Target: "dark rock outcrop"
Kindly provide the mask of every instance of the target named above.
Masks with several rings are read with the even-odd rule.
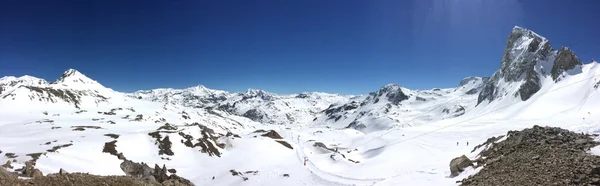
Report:
[[[265,115],[262,111],[260,111],[257,109],[251,109],[247,111],[242,115],[242,116],[246,117],[254,121],[259,121],[263,120],[266,116]]]
[[[566,47],[561,47],[558,52],[556,57],[554,61],[554,64],[551,71],[551,76],[554,81],[558,81],[559,76],[565,71],[573,69],[578,66],[583,65],[583,64],[577,57],[574,53],[573,51]]]
[[[283,139],[277,132],[273,130],[269,130],[268,132],[260,136],[272,138],[273,139]]]
[[[397,105],[402,101],[406,100],[410,97],[404,93],[399,85],[395,84],[391,84],[383,87],[378,91],[373,93],[370,93],[370,95],[378,98],[384,96],[388,99],[387,100],[393,104]]]
[[[177,133],[185,139],[180,142],[191,148],[200,147],[202,153],[206,153],[210,156],[215,156],[220,157],[221,153],[218,148],[224,148],[225,144],[219,143],[217,142],[218,137],[216,133],[211,129],[205,126],[198,123],[193,123],[188,126],[197,126],[200,128],[202,137],[195,140],[191,135],[181,132]]]

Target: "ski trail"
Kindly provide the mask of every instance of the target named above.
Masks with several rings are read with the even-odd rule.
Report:
[[[340,185],[365,186],[370,186],[374,185],[378,182],[385,180],[384,178],[374,179],[361,179],[346,177],[327,172],[320,169],[309,159],[306,163],[305,167],[311,172],[311,174],[316,176],[325,181],[333,183]],[[298,160],[304,165],[304,158],[306,156],[304,152],[304,148],[299,142],[301,141],[299,137],[297,140],[296,153]],[[298,136],[290,131],[291,136],[293,141],[293,136]]]

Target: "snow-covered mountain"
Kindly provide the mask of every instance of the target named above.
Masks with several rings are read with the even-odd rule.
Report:
[[[545,79],[550,78],[556,82],[560,81],[564,77],[581,73],[582,63],[572,51],[565,47],[561,47],[559,51],[555,51],[547,39],[529,30],[519,27],[514,27],[509,37],[501,62],[500,69],[493,74],[478,98],[478,104],[487,100],[489,102],[508,96],[519,97],[522,101],[526,101],[540,90]]]
[[[118,93],[104,86],[73,69],[69,69],[63,73],[61,77],[55,81],[50,83],[45,80],[30,76],[15,77],[9,76],[0,79],[0,104],[7,105],[24,106],[24,109],[29,108],[32,104],[43,103],[42,107],[73,107],[77,108],[88,107],[94,107],[103,102],[107,102],[108,98],[123,93]]]
[[[473,155],[472,147],[462,142],[480,143],[489,137],[541,123],[563,127],[580,132],[599,133],[600,114],[600,95],[596,94],[600,86],[600,65],[594,61],[584,65],[570,49],[563,47],[555,51],[547,39],[525,28],[515,27],[510,34],[498,71],[489,77],[468,77],[458,82],[456,88],[436,88],[429,90],[411,90],[396,84],[389,84],[364,95],[344,95],[316,92],[281,95],[261,90],[249,89],[244,92],[231,92],[211,89],[200,85],[183,89],[164,88],[125,93],[112,90],[74,69],[67,70],[54,83],[30,76],[0,78],[0,162],[11,161],[16,168],[33,159],[44,173],[58,172],[60,168],[73,172],[87,172],[104,175],[124,175],[119,166],[125,156],[129,160],[154,164],[164,164],[177,170],[175,174],[189,179],[198,185],[456,185],[456,181],[478,170],[473,170],[454,178],[449,178],[448,161],[461,154]]]

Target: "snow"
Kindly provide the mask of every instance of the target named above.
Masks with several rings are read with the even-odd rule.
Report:
[[[115,92],[71,68],[54,83],[30,76],[0,78],[0,86],[5,89],[0,94],[0,150],[4,153],[15,153],[17,162],[12,164],[18,168],[31,158],[29,153],[43,153],[35,165],[45,174],[58,172],[61,167],[70,172],[86,172],[102,175],[123,175],[118,157],[102,152],[105,143],[116,140],[116,150],[132,161],[163,165],[177,170],[176,174],[190,180],[197,185],[414,185],[455,186],[456,182],[482,170],[469,168],[457,177],[450,178],[449,161],[463,154],[474,160],[485,147],[473,149],[491,137],[502,135],[511,130],[519,130],[536,125],[560,127],[578,132],[600,134],[600,95],[594,87],[600,80],[600,68],[596,61],[564,73],[559,82],[548,78],[553,59],[538,62],[536,70],[540,76],[541,89],[525,102],[514,96],[523,82],[508,82],[501,78],[494,82],[500,94],[494,101],[477,104],[478,93],[470,94],[471,90],[480,91],[485,83],[484,78],[474,77],[465,78],[458,87],[426,90],[411,90],[396,84],[389,84],[372,93],[358,96],[311,92],[287,95],[280,95],[261,90],[250,89],[245,92],[230,92],[210,89],[201,85],[183,89],[166,88],[127,93]],[[183,134],[193,136],[194,142],[203,137],[201,128],[192,123],[196,123],[213,131],[217,142],[225,145],[219,149],[220,157],[210,156],[199,148],[185,146]],[[159,155],[156,140],[148,134],[167,124],[178,128],[171,133],[161,132],[161,138],[169,136],[173,155]],[[49,92],[38,92],[21,85],[80,93],[79,108],[75,108],[75,103],[52,97]],[[271,139],[256,130],[275,130],[284,139]],[[387,94],[407,94],[408,99],[395,103],[389,100]],[[263,118],[248,118],[243,115],[254,108]],[[87,128],[83,131],[73,131],[75,126],[96,126],[100,129]],[[336,152],[315,146],[318,141]],[[594,147],[589,153],[600,155],[600,148]],[[243,176],[233,176],[229,170],[241,171]],[[283,146],[276,140],[288,142],[294,149]],[[53,152],[47,151],[54,147],[71,144]],[[0,162],[13,160],[2,154]],[[104,134],[118,134],[119,138],[114,139]],[[364,127],[348,127],[352,123],[358,123]],[[240,136],[225,136],[229,132]]]

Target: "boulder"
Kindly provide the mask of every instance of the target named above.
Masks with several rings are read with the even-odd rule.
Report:
[[[61,168],[59,171],[59,175],[67,175],[68,173],[68,172]]]
[[[451,174],[452,177],[458,176],[464,169],[470,166],[473,166],[473,164],[471,160],[467,157],[464,155],[461,156],[453,159],[452,159],[449,166],[450,166]]]

